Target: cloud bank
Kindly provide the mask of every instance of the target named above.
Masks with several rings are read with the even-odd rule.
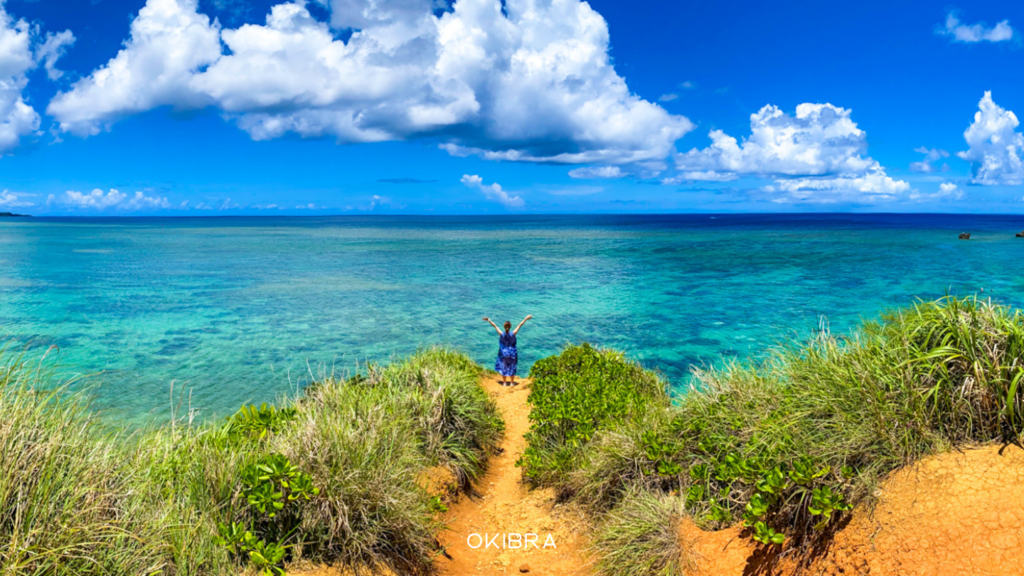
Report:
[[[155,210],[172,208],[166,197],[148,196],[138,190],[132,197],[115,189],[111,189],[105,194],[101,189],[95,189],[88,193],[84,193],[76,191],[68,191],[59,196],[51,194],[47,200],[47,207],[53,207],[91,211],[105,211],[109,210],[128,211]]]
[[[197,0],[148,0],[133,22],[123,49],[113,59],[54,98],[47,109],[58,121],[60,130],[83,136],[98,134],[126,116],[163,106],[185,109],[215,108],[258,141],[293,134],[305,137],[332,137],[341,142],[371,142],[431,137],[452,154],[514,161],[617,164],[665,159],[674,149],[674,142],[694,127],[689,120],[633,95],[610,63],[608,25],[586,2],[571,0],[457,0],[449,10],[436,17],[432,0],[331,0],[330,24],[316,20],[301,1],[273,6],[264,25],[249,24],[230,30],[198,11]],[[347,42],[335,38],[335,30],[356,28]]]

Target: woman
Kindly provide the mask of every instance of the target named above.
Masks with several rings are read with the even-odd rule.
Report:
[[[500,384],[504,386],[516,386],[515,378],[518,357],[516,336],[519,330],[533,316],[528,314],[515,329],[510,332],[511,324],[508,320],[504,324],[504,332],[493,322],[487,316],[482,319],[491,324],[499,334],[499,350],[495,365],[495,369],[501,377]]]

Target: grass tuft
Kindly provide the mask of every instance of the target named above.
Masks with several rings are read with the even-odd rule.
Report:
[[[634,491],[627,494],[621,505],[608,513],[595,533],[593,548],[598,558],[596,565],[598,573],[605,576],[683,576],[687,570],[693,568],[693,552],[680,533],[680,523],[686,516],[684,501],[676,496],[656,494],[648,491]]]

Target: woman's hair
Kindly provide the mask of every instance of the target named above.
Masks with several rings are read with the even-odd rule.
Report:
[[[509,321],[505,321],[504,324],[504,328],[506,332],[510,330],[511,328],[511,322]]]

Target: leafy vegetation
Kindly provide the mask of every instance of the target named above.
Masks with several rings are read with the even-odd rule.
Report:
[[[585,344],[567,347],[560,355],[546,358],[535,363],[529,372],[533,381],[528,399],[531,405],[531,427],[526,436],[528,445],[518,464],[524,471],[524,478],[536,486],[564,487],[569,473],[579,467],[585,453],[584,449],[599,429],[611,426],[654,406],[667,406],[669,401],[665,382],[635,363],[626,360],[620,352],[597,349]]]
[[[594,510],[595,514],[629,519],[623,508],[644,492],[657,499],[679,494],[687,512],[699,525],[713,529],[742,521],[752,538],[766,546],[809,543],[835,526],[839,517],[870,495],[881,477],[921,457],[964,444],[998,441],[1020,441],[1024,427],[1021,406],[1024,396],[1024,318],[1020,313],[983,301],[950,297],[882,315],[878,322],[867,322],[847,338],[821,332],[804,344],[779,347],[758,362],[730,363],[719,369],[694,370],[695,386],[670,406],[658,395],[643,394],[655,376],[648,374],[631,389],[627,380],[616,385],[610,406],[630,406],[586,429],[586,450],[574,450],[571,457],[525,459],[527,478],[540,478]],[[539,382],[543,390],[553,381],[588,382],[602,377],[585,363],[548,359]],[[575,394],[559,395],[552,388],[530,398],[541,415],[566,413],[569,429],[575,424],[571,411],[581,402]],[[540,454],[560,454],[559,435],[530,432],[531,449]],[[611,556],[600,565],[606,574],[626,574],[630,567]],[[667,552],[650,547],[645,553],[655,558]],[[570,359],[581,352],[573,347],[562,354]],[[537,432],[558,427],[542,422]],[[622,519],[616,530],[631,532]]]
[[[464,482],[479,476],[487,456],[501,437],[503,425],[493,402],[477,384],[481,369],[460,353],[437,347],[383,367],[371,366],[365,375],[347,380],[328,378],[282,406],[247,406],[222,424],[189,425],[181,423],[129,435],[110,431],[92,415],[82,396],[50,388],[47,379],[14,360],[0,370],[0,560],[0,573],[22,575],[165,574],[202,576],[237,573],[244,564],[266,576],[281,576],[286,562],[299,558],[336,563],[362,574],[388,567],[399,574],[427,574],[437,549],[439,499],[417,483],[417,476],[428,467],[444,466]]]

